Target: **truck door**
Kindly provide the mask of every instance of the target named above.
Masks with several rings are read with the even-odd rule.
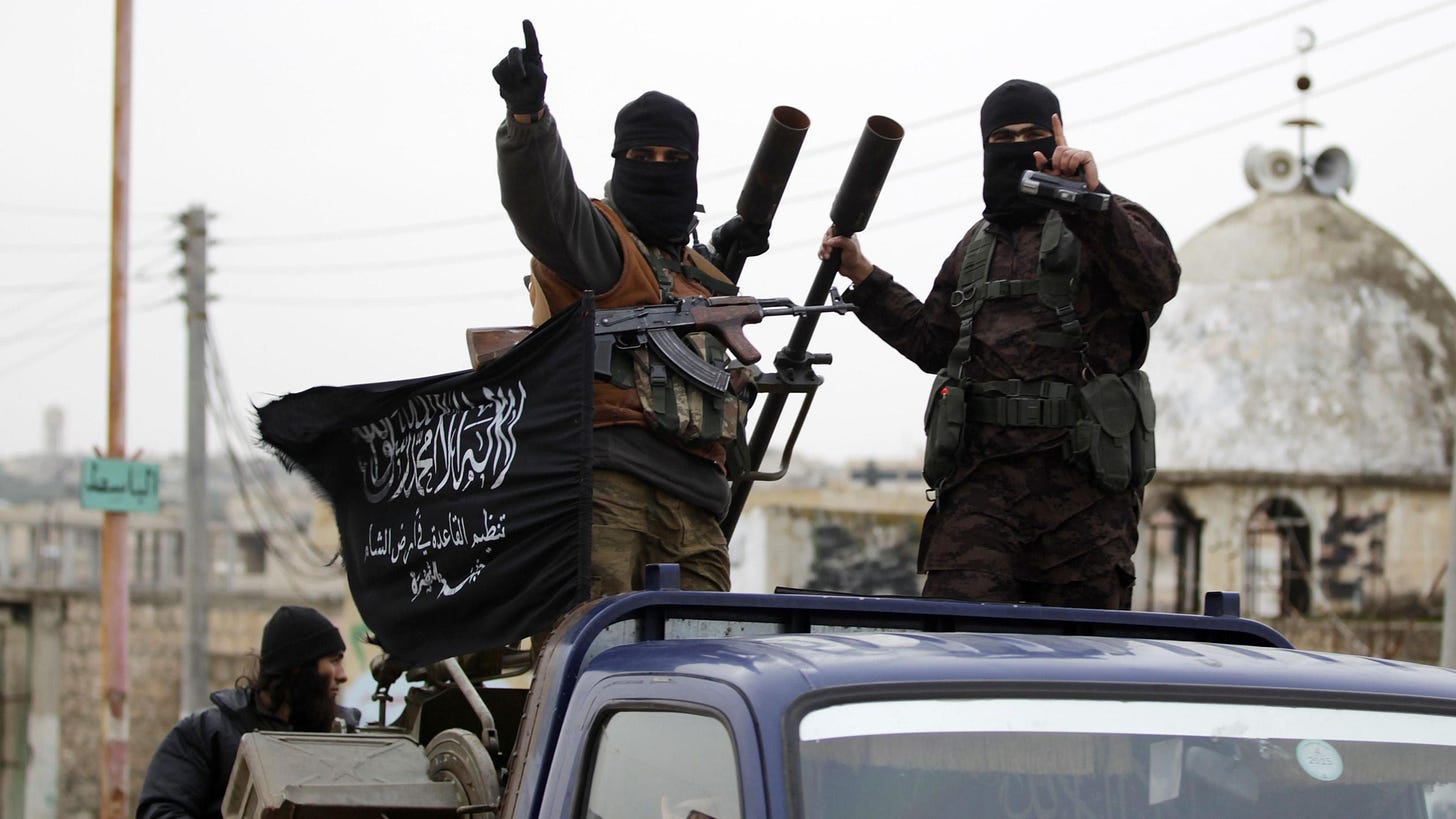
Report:
[[[749,708],[736,690],[714,681],[688,677],[632,675],[606,678],[579,699],[565,721],[541,816],[583,819],[734,819],[765,816],[763,783],[756,732]]]

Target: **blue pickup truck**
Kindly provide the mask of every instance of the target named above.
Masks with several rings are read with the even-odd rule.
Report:
[[[438,680],[413,691],[404,717],[393,726],[354,736],[258,734],[246,738],[225,806],[228,816],[541,817],[584,819],[889,819],[893,817],[1253,818],[1456,818],[1456,670],[1297,649],[1271,627],[1239,617],[1237,595],[1209,594],[1204,615],[1120,612],[789,592],[758,595],[677,591],[672,567],[656,567],[647,590],[586,603],[564,619],[539,655],[528,691],[472,680],[470,693]]]

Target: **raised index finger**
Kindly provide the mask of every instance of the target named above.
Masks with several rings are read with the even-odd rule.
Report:
[[[1061,120],[1059,114],[1054,113],[1052,116],[1053,135],[1057,146],[1065,146],[1067,145]]]
[[[540,56],[538,41],[536,33],[533,24],[528,20],[523,20],[522,25],[526,48],[525,50],[528,56],[535,58]]]

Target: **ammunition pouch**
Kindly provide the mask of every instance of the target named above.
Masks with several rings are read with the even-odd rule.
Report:
[[[1002,381],[978,382],[971,385],[970,417],[974,420],[997,425],[1008,426],[1060,428],[1073,426],[1080,417],[1079,405],[1073,398],[1073,387],[1069,383],[1054,381],[1026,381],[1013,379]]]
[[[644,344],[630,350],[631,380],[650,428],[659,434],[690,447],[701,447],[716,443],[723,445],[728,453],[728,468],[731,478],[735,462],[746,463],[746,442],[744,432],[748,410],[756,393],[752,368],[736,365],[730,368],[730,386],[725,393],[715,393],[685,378]],[[683,334],[683,340],[692,350],[714,367],[728,366],[728,355],[723,343],[710,333],[700,331]]]
[[[963,448],[968,417],[965,391],[956,379],[943,370],[936,376],[924,414],[923,424],[927,435],[922,474],[928,485],[933,488],[938,486],[951,475],[960,459]]]
[[[952,473],[962,456],[968,424],[972,422],[1003,426],[1069,429],[1064,453],[1069,460],[1085,468],[1098,488],[1108,493],[1144,486],[1156,472],[1154,435],[1155,411],[1149,380],[1141,369],[1125,374],[1098,376],[1079,390],[1065,382],[1008,380],[962,384],[943,371],[936,377],[924,417],[926,444],[923,474],[929,486],[936,487]]]
[[[1156,471],[1154,434],[1155,408],[1148,378],[1142,370],[1136,370],[1123,375],[1107,374],[1096,377],[1079,391],[1082,416],[1073,426],[1064,451],[1069,459],[1086,467],[1098,487],[1106,492],[1118,492],[1143,486],[1152,479]]]

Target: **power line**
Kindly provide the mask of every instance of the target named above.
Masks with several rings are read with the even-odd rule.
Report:
[[[253,276],[331,273],[353,273],[363,271],[408,269],[415,270],[424,267],[440,267],[476,263],[517,256],[527,252],[518,244],[514,247],[474,253],[421,258],[370,262],[333,262],[314,265],[283,265],[277,266],[227,265],[228,272]]]
[[[320,298],[316,296],[296,297],[262,297],[230,296],[226,298],[227,304],[255,306],[294,307],[316,310],[322,307],[374,307],[394,305],[424,305],[494,299],[519,295],[525,305],[526,290],[518,284],[510,288],[483,291],[410,297],[405,296],[357,297],[353,298],[335,297]]]
[[[1116,119],[1129,114],[1142,112],[1153,106],[1184,97],[1191,93],[1201,91],[1239,79],[1296,59],[1297,55],[1288,55],[1245,66],[1238,70],[1137,101],[1121,108],[1091,116],[1078,121],[1077,126],[1095,124]],[[1352,43],[1379,31],[1440,9],[1456,4],[1456,0],[1443,0],[1404,14],[1379,21],[1372,25],[1324,42],[1318,47],[1322,50],[1328,50]]]
[[[110,249],[110,244],[93,242],[81,243],[73,243],[60,242],[56,243],[40,243],[0,244],[0,252],[23,253],[75,253],[105,251]],[[132,241],[128,243],[128,248],[135,249],[156,246],[159,242]]]
[[[21,330],[6,336],[0,336],[0,344],[24,340],[41,331],[65,331],[78,325],[74,323],[58,327],[52,325],[53,321],[72,314],[85,307],[96,303],[96,297],[92,294],[86,294],[82,298],[72,300],[59,309],[31,323]],[[76,282],[69,286],[47,289],[25,308],[27,315],[54,294],[71,290],[105,287],[108,283],[105,279],[95,278],[84,283]],[[130,278],[133,282],[149,283],[155,281],[144,272],[147,267],[166,261],[170,257],[165,255],[135,268]],[[32,292],[34,288],[14,288],[11,292]],[[101,318],[89,319],[86,323],[103,320]],[[42,333],[43,338],[48,333]]]
[[[1326,1],[1322,0],[1306,0],[1282,9],[1186,40],[1079,72],[1073,76],[1051,81],[1049,87],[1063,87],[1209,42],[1256,27]],[[980,103],[956,108],[906,123],[907,128],[924,127],[979,113]],[[800,152],[800,157],[840,150],[856,145],[858,137],[817,146]],[[703,179],[714,179],[747,171],[748,165],[744,164],[705,175]]]
[[[1301,100],[1298,96],[1220,122],[1214,125],[1199,129],[1141,148],[1100,160],[1107,163],[1145,156],[1295,106]],[[1308,92],[1309,97],[1323,96],[1339,92],[1372,79],[1456,48],[1455,40],[1329,86],[1318,92]],[[911,213],[876,221],[873,227],[879,230],[941,215],[956,208],[981,206],[979,196],[966,197]],[[803,247],[818,243],[796,242],[785,247]]]
[[[42,284],[23,285],[0,287],[0,293],[11,294],[26,294],[37,293],[48,295],[71,290],[90,289],[107,283],[104,279],[94,279],[64,281]]]
[[[1071,77],[1053,81],[1054,85],[1061,86],[1069,85],[1129,67],[1133,65],[1190,48],[1262,25],[1266,23],[1321,3],[1326,0],[1307,0],[1307,2],[1297,3],[1263,16],[1255,18],[1221,29],[1167,46],[1149,51],[1135,56],[1081,72]]]
[[[1227,73],[1131,103],[1121,108],[1080,119],[1075,123],[1076,127],[1105,123],[1133,113],[1141,113],[1154,106],[1186,97],[1190,94],[1240,79],[1296,59],[1298,55],[1288,55],[1251,64]],[[1337,48],[1389,27],[1455,4],[1456,0],[1442,0],[1410,12],[1381,20],[1369,26],[1325,42],[1319,48],[1326,50]],[[981,157],[982,151],[977,149],[929,161],[908,169],[895,169],[896,179],[944,169],[948,166]],[[1286,107],[1289,103],[1282,103],[1272,108],[1261,109],[1236,120],[1225,121],[1213,127],[1210,133]],[[788,203],[826,198],[834,194],[834,190],[823,189],[787,197],[784,201]],[[939,115],[930,119],[934,121],[950,115]]]
[[[97,330],[106,327],[106,316],[102,315],[64,327],[49,328],[56,332],[66,332],[69,337],[62,341],[50,343],[45,351],[13,362],[8,366],[0,366],[0,375],[8,374],[45,360],[60,351],[89,336],[88,330]],[[133,315],[139,315],[150,312],[173,303],[175,298],[170,296],[164,300],[144,305],[133,310]],[[23,340],[36,340],[45,338],[52,333],[40,335],[32,334]],[[81,328],[76,332],[67,332],[75,328]]]
[[[230,271],[258,275],[323,274],[452,266],[483,262],[520,255],[521,248],[514,246],[476,253],[397,260],[298,265],[229,267]],[[496,214],[380,227],[297,234],[264,235],[221,240],[223,244],[238,246],[343,241],[405,234],[500,222],[506,215]],[[1054,81],[1054,85],[1068,85],[1200,45],[1256,27],[1326,1],[1308,0],[1214,31],[1084,71],[1075,76]],[[1297,58],[1295,54],[1256,63],[1078,121],[1079,126],[1103,123],[1262,71]],[[1365,28],[1324,43],[1322,49],[1336,48],[1380,30],[1454,4],[1456,0],[1443,0],[1412,11],[1381,20]],[[980,157],[980,148],[929,161],[915,167],[896,171],[897,178],[931,172]],[[1272,108],[1263,108],[1237,119],[1225,120],[1180,141],[1216,131],[1283,108],[1285,103]],[[965,106],[913,122],[911,126],[923,126],[959,117],[979,109]],[[789,203],[832,196],[834,191],[826,189],[797,194],[784,200]],[[748,166],[739,166],[703,175],[703,180],[741,172]],[[853,144],[852,139],[806,151],[810,154]]]
[[[1307,0],[1276,11],[1207,33],[1081,72],[1074,76],[1053,81],[1053,86],[1066,86],[1245,31],[1326,1]],[[1100,124],[1239,79],[1296,59],[1299,55],[1291,54],[1250,64],[1241,68],[1078,121],[1078,126]],[[381,270],[485,261],[521,253],[519,247],[461,256],[307,267],[253,268],[252,273]],[[497,214],[481,219],[463,219],[398,226],[394,228],[350,230],[324,234],[303,234],[290,237],[261,237],[270,241],[299,241],[332,240],[497,221],[503,216]],[[1442,0],[1415,10],[1383,19],[1371,25],[1321,44],[1323,50],[1337,48],[1376,32],[1452,5],[1456,0]],[[910,169],[896,171],[897,178],[927,173],[979,157],[982,152],[978,149],[930,161]],[[957,118],[978,111],[979,106],[966,106],[911,122],[911,127],[921,127]],[[1281,103],[1278,107],[1260,109],[1241,118],[1224,121],[1209,127],[1207,134],[1283,108],[1287,104]],[[786,203],[821,199],[834,194],[834,190],[824,189],[794,195],[785,199]],[[855,140],[842,141],[804,151],[801,156],[824,152],[853,145]],[[745,172],[748,165],[740,165],[702,175],[704,180]]]
[[[0,203],[0,212],[45,217],[99,219],[111,217],[111,212],[107,210],[86,209],[65,207],[8,203]],[[140,212],[132,211],[131,215],[147,219],[154,218],[168,218],[171,214],[155,212]]]
[[[110,312],[103,311],[100,315],[93,315],[60,325],[52,324],[55,318],[76,313],[78,308],[95,303],[90,298],[82,302],[75,302],[24,329],[6,336],[0,336],[0,344],[8,344],[33,340],[43,340],[58,334],[68,333],[74,330],[95,325],[105,325]],[[168,296],[158,301],[146,303],[134,309],[136,313],[143,313],[173,303],[175,296]]]
[[[224,239],[222,243],[235,246],[315,243],[390,236],[403,234],[427,232],[494,223],[504,218],[504,214],[493,213],[472,217],[380,227],[351,229],[326,232],[248,236]]]
[[[212,333],[205,336],[208,365],[209,406],[233,467],[238,489],[255,524],[261,532],[285,532],[296,538],[301,546],[315,558],[327,564],[333,562],[333,556],[315,542],[301,526],[268,527],[256,512],[251,501],[251,486],[255,485],[262,493],[262,502],[267,508],[263,511],[271,511],[275,520],[288,521],[292,519],[282,492],[271,475],[254,461],[246,461],[238,456],[234,446],[235,441],[249,442],[252,436],[247,432],[247,427],[237,413],[219,351]],[[280,559],[289,560],[283,550],[271,549]],[[311,571],[320,571],[325,566],[311,566]],[[265,538],[265,546],[271,546],[271,542]]]
[[[1312,98],[1325,96],[1344,90],[1372,79],[1440,54],[1456,47],[1456,41],[1452,41],[1326,87],[1321,90],[1309,92],[1302,97],[1296,97],[1199,129],[1109,158],[1108,162],[1141,157],[1262,117],[1296,106],[1304,97]]]

